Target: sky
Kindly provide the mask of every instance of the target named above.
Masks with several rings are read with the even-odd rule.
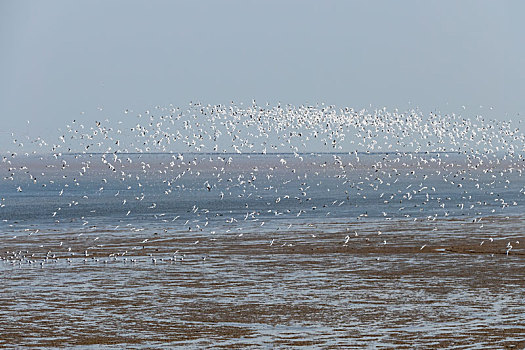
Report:
[[[70,120],[79,119],[87,124],[102,117],[122,118],[124,108],[140,112],[156,106],[183,106],[194,100],[209,104],[240,102],[310,104],[321,102],[356,108],[384,107],[404,109],[418,106],[424,113],[434,111],[479,114],[502,120],[519,118],[518,113],[525,113],[525,45],[523,45],[525,1],[255,1],[136,1],[0,0],[0,152],[9,151],[13,146],[11,132],[21,135],[51,137]]]

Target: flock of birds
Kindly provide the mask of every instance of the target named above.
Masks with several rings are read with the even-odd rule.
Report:
[[[241,238],[250,224],[259,229],[274,218],[287,217],[285,226],[288,230],[306,214],[318,221],[328,217],[345,206],[350,206],[357,217],[348,220],[365,220],[376,210],[384,220],[398,219],[434,221],[455,213],[467,213],[472,222],[482,228],[486,216],[504,213],[507,208],[520,205],[525,192],[522,174],[525,167],[525,136],[512,121],[487,120],[478,115],[469,118],[454,114],[424,113],[416,110],[401,112],[384,108],[370,111],[324,105],[306,106],[260,106],[254,101],[250,104],[207,105],[192,102],[186,107],[158,107],[140,114],[125,109],[123,117],[115,122],[106,117],[90,122],[84,114],[66,125],[55,142],[47,142],[43,138],[13,137],[13,150],[2,155],[0,214],[3,224],[15,233],[14,240],[24,235],[43,234],[40,227],[30,228],[31,217],[21,221],[18,212],[8,210],[16,205],[17,196],[39,192],[57,197],[45,205],[45,216],[53,225],[79,223],[80,228],[91,232],[104,230],[97,221],[104,212],[119,220],[113,227],[138,234],[149,232],[135,222],[125,224],[127,218],[147,214],[166,234],[176,222],[179,231],[234,234]],[[73,256],[98,261],[88,250],[96,246],[99,235],[79,252],[60,243],[56,252],[49,250],[42,256],[31,254],[29,250],[3,251],[0,259],[16,264],[39,262],[42,267],[60,257],[70,260]],[[123,259],[126,252],[110,252],[104,261]],[[92,200],[107,195],[105,204],[98,208]],[[176,252],[168,261],[184,260],[184,255]],[[144,246],[155,238],[143,238],[136,246]],[[341,239],[341,244],[347,245],[351,236],[348,232]],[[181,201],[177,213],[168,203]],[[504,194],[512,187],[518,190],[506,199]],[[519,242],[509,242],[507,253]],[[151,261],[156,264],[160,258],[151,255]]]

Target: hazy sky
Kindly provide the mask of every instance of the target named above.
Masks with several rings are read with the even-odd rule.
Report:
[[[525,27],[523,19],[525,1],[160,1],[40,1],[0,0],[0,151],[11,148],[9,131],[47,137],[73,119],[101,119],[97,107],[102,106],[105,117],[120,118],[120,112],[127,107],[139,112],[157,105],[185,105],[191,100],[214,104],[235,101],[281,102],[297,104],[322,102],[357,108],[372,106],[388,108],[418,106],[423,110],[460,111],[460,106],[467,106],[466,113],[481,113],[502,119],[515,118],[518,112],[525,112]]]

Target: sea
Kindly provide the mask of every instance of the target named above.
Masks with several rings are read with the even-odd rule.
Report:
[[[525,348],[525,187],[523,158],[496,155],[480,157],[450,152],[359,152],[353,153],[72,153],[35,155],[9,155],[0,164],[0,347],[71,348],[396,348]]]

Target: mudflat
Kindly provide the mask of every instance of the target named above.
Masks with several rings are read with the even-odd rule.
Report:
[[[0,290],[0,347],[79,347],[140,348],[163,347],[206,348],[273,348],[277,347],[354,348],[370,347],[385,348],[499,348],[520,349],[525,347],[525,249],[525,237],[519,229],[522,218],[495,218],[487,221],[485,231],[479,235],[473,234],[464,223],[447,223],[446,227],[465,231],[465,235],[448,234],[443,230],[421,234],[425,227],[419,222],[393,222],[376,230],[354,230],[351,223],[309,225],[292,232],[277,232],[273,235],[252,233],[242,235],[176,234],[132,234],[126,231],[59,236],[54,240],[64,242],[60,248],[50,249],[50,232],[5,242],[1,255],[2,286]],[[102,237],[86,251],[78,251],[95,235]],[[504,224],[511,229],[495,231]]]

